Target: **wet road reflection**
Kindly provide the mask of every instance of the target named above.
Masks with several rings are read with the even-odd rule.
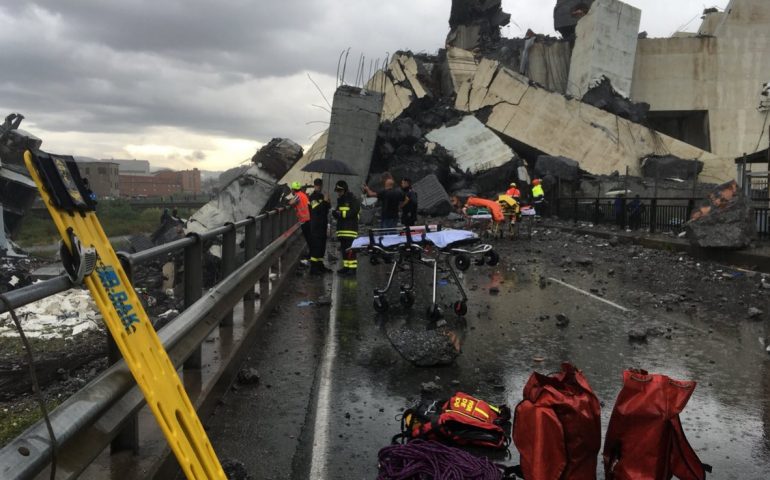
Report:
[[[557,371],[562,361],[570,361],[582,369],[601,401],[604,433],[626,368],[639,368],[699,383],[681,418],[689,440],[704,462],[714,465],[714,479],[764,479],[770,466],[770,360],[757,339],[767,337],[766,325],[737,320],[732,324],[710,324],[683,314],[658,311],[627,313],[551,281],[538,264],[510,266],[502,263],[496,267],[472,267],[462,279],[469,292],[469,313],[463,321],[448,317],[448,326],[432,331],[424,313],[429,301],[429,276],[419,270],[417,303],[409,310],[393,300],[388,314],[376,314],[372,307],[372,289],[384,281],[385,269],[362,261],[358,278],[341,280],[338,319],[339,354],[335,361],[332,391],[329,478],[375,478],[377,453],[400,428],[395,415],[419,399],[421,383],[433,381],[443,388],[436,396],[447,396],[459,389],[493,402],[514,406],[520,401],[522,388],[533,369],[545,373]],[[620,293],[629,287],[620,278],[607,283],[605,297],[623,306]],[[645,343],[629,343],[628,332],[640,322],[651,333]],[[457,299],[452,285],[439,286],[440,302],[446,306]],[[555,316],[562,313],[570,320],[568,326],[558,325]],[[423,367],[428,359],[444,367]],[[509,464],[519,460],[514,448]],[[580,288],[579,280],[562,279]]]

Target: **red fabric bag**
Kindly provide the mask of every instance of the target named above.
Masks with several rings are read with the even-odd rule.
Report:
[[[606,480],[669,480],[674,476],[681,480],[703,480],[710,467],[702,464],[685,437],[679,417],[695,389],[696,383],[691,381],[677,381],[663,375],[651,375],[642,370],[625,370],[624,375],[624,384],[615,404],[606,435],[603,455]]]
[[[524,388],[524,400],[517,405],[514,419],[513,440],[520,454],[521,470],[526,480],[595,480],[599,452],[601,447],[600,403],[581,371],[569,363],[563,363],[561,373],[550,376],[533,373]]]

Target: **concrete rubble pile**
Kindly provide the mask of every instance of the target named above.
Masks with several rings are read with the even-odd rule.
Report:
[[[642,159],[642,172],[644,177],[652,178],[667,179],[696,180],[702,171],[704,166],[703,162],[696,160],[688,160],[676,157],[672,155],[653,155]]]
[[[188,219],[184,233],[200,233],[227,223],[241,220],[275,206],[275,191],[279,181],[301,157],[303,152],[300,146],[288,139],[273,139],[252,157],[253,164],[242,174],[237,177],[222,189],[215,198],[202,207]]]
[[[731,181],[715,188],[709,195],[706,204],[693,212],[691,219],[686,225],[687,237],[694,246],[706,248],[715,248],[738,249],[748,247],[756,236],[754,215],[749,201],[735,181]]]
[[[555,185],[558,177],[564,182],[577,182],[587,174],[594,178],[621,173],[688,180],[694,178],[683,171],[694,165],[702,165],[697,171],[713,175],[714,155],[649,128],[645,123],[649,105],[628,100],[641,11],[616,0],[585,2],[557,1],[553,22],[565,38],[557,39],[528,31],[524,39],[505,39],[500,34],[500,27],[510,22],[510,15],[502,11],[500,0],[471,1],[454,0],[446,46],[435,55],[419,54],[403,51],[395,53],[386,68],[375,73],[363,90],[382,94],[382,107],[368,175],[360,174],[376,190],[382,172],[416,180],[432,174],[448,194],[493,196],[506,189],[510,181],[529,183],[532,174],[544,178],[546,189]],[[332,128],[321,137],[281,182],[298,181],[308,184],[313,176],[299,172],[300,167],[315,158],[340,156],[329,148],[342,133]],[[363,143],[369,145],[372,136],[365,135]],[[602,36],[592,31],[602,27]],[[355,165],[366,161],[350,160]]]
[[[42,141],[33,135],[19,128],[24,117],[19,114],[9,114],[0,128],[0,256],[13,255],[16,249],[8,237],[17,232],[21,224],[21,220],[37,197],[37,188],[31,179],[24,163],[23,155],[26,150],[35,151],[41,147]]]

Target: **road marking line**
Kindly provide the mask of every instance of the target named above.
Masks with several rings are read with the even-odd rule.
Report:
[[[333,364],[337,351],[336,326],[336,306],[338,302],[339,282],[339,275],[334,275],[331,294],[332,302],[330,306],[329,321],[326,344],[324,350],[319,383],[313,438],[313,446],[311,454],[310,479],[325,479],[327,475],[327,465],[329,430],[330,404]]]
[[[566,287],[578,292],[609,305],[622,311],[627,312],[631,311],[631,310],[617,304],[574,286],[567,283],[559,280],[552,277],[548,277],[548,280],[552,281]]]

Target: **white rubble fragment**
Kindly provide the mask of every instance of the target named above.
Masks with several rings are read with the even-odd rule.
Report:
[[[26,336],[31,338],[48,339],[62,338],[69,339],[89,331],[103,329],[102,317],[88,291],[79,289],[72,289],[16,309],[16,313],[21,321],[22,327]],[[0,315],[0,337],[19,337],[18,333],[8,313]]]
[[[426,138],[431,141],[441,145],[449,151],[456,160],[458,167],[464,171],[475,173],[503,165],[514,158],[514,153],[498,136],[475,117],[469,115],[456,125],[449,127],[442,127],[427,133]]]

